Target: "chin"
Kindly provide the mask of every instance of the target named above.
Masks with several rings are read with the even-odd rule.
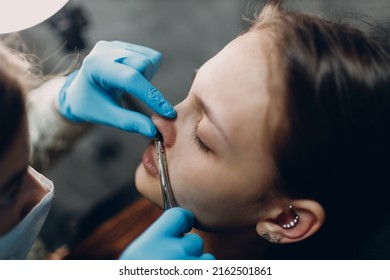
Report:
[[[144,167],[142,163],[138,166],[138,167],[135,174],[135,185],[137,189],[140,193],[141,194],[147,198],[155,204],[160,207],[162,207],[162,199],[159,178],[154,177],[149,174]]]

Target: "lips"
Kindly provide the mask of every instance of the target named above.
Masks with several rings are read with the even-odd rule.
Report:
[[[143,166],[144,166],[146,170],[151,176],[155,177],[159,177],[158,169],[157,168],[155,162],[156,156],[154,148],[154,143],[155,142],[151,143],[149,147],[144,151],[142,159]]]

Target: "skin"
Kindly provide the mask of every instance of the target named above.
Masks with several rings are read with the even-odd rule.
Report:
[[[4,234],[10,230],[22,220],[37,203],[44,197],[47,192],[46,188],[28,172],[27,168],[29,159],[29,140],[26,120],[24,119],[14,139],[4,155],[0,160],[0,236]],[[16,180],[10,180],[16,177]]]
[[[199,228],[213,232],[232,232],[254,227],[258,220],[262,219],[268,206],[273,200],[273,192],[269,186],[275,174],[273,161],[269,151],[269,144],[266,136],[267,112],[271,105],[270,82],[273,59],[270,53],[270,37],[263,31],[252,31],[242,35],[231,42],[198,70],[187,98],[175,107],[178,117],[174,120],[165,119],[154,115],[152,120],[163,136],[172,188],[179,206],[186,208],[194,213],[199,223]],[[138,190],[155,203],[162,206],[159,178],[155,166],[157,165],[154,146],[152,142],[144,154],[143,160],[136,172],[136,185]],[[199,148],[195,135],[210,149]]]

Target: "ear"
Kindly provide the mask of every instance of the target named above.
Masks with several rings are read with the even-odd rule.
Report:
[[[259,235],[274,243],[291,243],[303,240],[311,236],[318,231],[323,224],[325,219],[325,213],[322,206],[317,201],[306,199],[301,200],[294,200],[288,202],[294,207],[291,209],[286,205],[278,205],[274,207],[268,212],[267,216],[257,223],[256,230]],[[288,227],[283,227],[283,224],[287,224],[292,221],[293,223],[297,215],[298,217],[297,221],[294,226]]]

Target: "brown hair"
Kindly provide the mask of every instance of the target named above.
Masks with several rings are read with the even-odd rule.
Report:
[[[278,1],[270,1],[262,11],[251,28],[252,31],[260,28],[270,30],[274,39],[281,66],[280,83],[284,84],[283,91],[274,94],[282,97],[286,123],[274,136],[274,156],[279,175],[278,186],[291,197],[316,199],[324,207],[327,218],[324,226],[316,236],[307,242],[311,245],[302,250],[294,250],[294,256],[325,258],[353,258],[368,257],[361,250],[361,241],[379,230],[387,220],[390,213],[388,202],[390,195],[390,178],[387,173],[390,166],[390,54],[388,45],[346,24],[332,22],[313,16],[283,9]]]

